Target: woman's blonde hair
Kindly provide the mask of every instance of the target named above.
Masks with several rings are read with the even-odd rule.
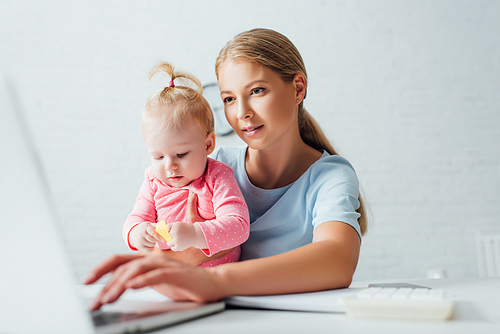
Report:
[[[143,110],[141,127],[143,136],[146,140],[147,136],[158,134],[168,128],[173,126],[182,127],[185,121],[190,119],[206,134],[214,131],[214,117],[210,105],[202,95],[203,91],[202,85],[198,79],[192,75],[181,72],[177,72],[171,64],[165,62],[161,62],[154,66],[150,72],[149,79],[151,80],[156,73],[166,73],[170,78],[170,82],[168,86],[155,92],[147,101]],[[179,82],[189,83],[190,82],[197,86],[198,90],[192,88],[184,85],[175,85],[174,82],[177,78]]]
[[[219,69],[226,59],[249,61],[264,66],[280,76],[284,83],[288,83],[292,82],[296,74],[300,74],[304,76],[307,94],[307,74],[303,60],[299,52],[292,42],[285,36],[273,30],[258,28],[241,33],[234,37],[220,52],[215,65],[215,70],[217,78],[219,78]],[[298,113],[298,117],[299,129],[302,140],[310,146],[318,150],[324,150],[333,155],[339,155],[337,153],[318,124],[305,109],[302,101],[299,106]],[[362,234],[366,233],[367,225],[367,221],[364,203],[361,194],[358,198],[360,205],[357,211],[360,215],[358,220]]]

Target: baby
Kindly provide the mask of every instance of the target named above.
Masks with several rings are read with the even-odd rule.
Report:
[[[240,250],[239,245],[246,241],[249,235],[249,216],[248,209],[230,168],[222,163],[207,157],[215,149],[214,119],[210,106],[202,95],[202,86],[198,79],[186,73],[177,73],[169,63],[160,63],[152,69],[150,79],[157,73],[162,72],[168,74],[171,80],[168,86],[154,93],[147,101],[142,115],[142,134],[148,149],[152,165],[146,169],[144,180],[132,212],[128,217],[124,225],[123,232],[124,239],[130,249],[145,252],[151,252],[155,246],[163,250],[181,251],[191,247],[199,248],[208,256],[233,248],[231,252],[217,260],[205,262],[202,266],[211,266],[239,260]],[[202,219],[193,223],[186,220],[188,196],[196,193],[198,200],[198,214]],[[168,231],[173,240],[167,242],[155,231],[156,223],[166,220]],[[192,82],[198,87],[198,91],[186,86],[177,86],[173,83],[176,78]]]

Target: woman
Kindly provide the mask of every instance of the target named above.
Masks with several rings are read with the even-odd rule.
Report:
[[[272,30],[255,29],[238,35],[222,49],[216,63],[216,70],[227,119],[234,130],[248,146],[241,148],[221,148],[214,156],[232,167],[250,211],[251,229],[250,238],[242,247],[242,261],[211,268],[200,268],[193,265],[207,260],[194,250],[177,255],[182,261],[177,261],[167,252],[155,252],[147,256],[129,255],[115,255],[91,271],[84,282],[89,285],[110,271],[113,276],[91,306],[95,310],[104,304],[114,302],[126,289],[150,286],[176,300],[212,301],[233,295],[259,295],[304,292],[346,287],[350,285],[358,261],[361,235],[366,231],[366,221],[357,178],[351,164],[337,155],[318,126],[302,106],[306,96],[307,76],[301,56],[293,44],[284,36]],[[195,198],[191,198],[189,209],[193,222],[197,220]]]

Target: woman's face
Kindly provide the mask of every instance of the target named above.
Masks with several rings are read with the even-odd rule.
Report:
[[[221,66],[219,72],[219,86],[227,120],[239,137],[253,149],[264,149],[278,146],[290,141],[291,136],[295,136],[298,129],[297,112],[298,108],[297,95],[295,85],[291,83],[287,84],[276,74],[266,67],[247,61],[235,61],[229,58]]]

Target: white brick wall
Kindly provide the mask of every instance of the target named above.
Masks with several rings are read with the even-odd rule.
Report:
[[[474,230],[495,228],[499,225],[500,197],[500,2],[482,0],[440,1],[307,1],[271,1],[264,6],[248,6],[245,2],[223,1],[178,2],[170,1],[86,1],[82,2],[21,0],[0,2],[0,67],[18,93],[18,105],[26,115],[47,173],[61,219],[61,224],[78,277],[108,254],[127,251],[121,239],[121,227],[134,202],[148,159],[139,131],[140,109],[157,84],[147,83],[147,72],[158,60],[167,60],[198,76],[204,84],[214,81],[213,64],[220,48],[237,32],[260,26],[273,28],[286,34],[299,47],[306,62],[310,84],[305,106],[322,125],[334,144],[356,167],[373,214],[371,227],[364,241],[356,279],[425,277],[428,268],[444,268],[450,277],[478,276],[474,236]],[[238,141],[233,137],[219,139],[219,144],[234,144]]]

